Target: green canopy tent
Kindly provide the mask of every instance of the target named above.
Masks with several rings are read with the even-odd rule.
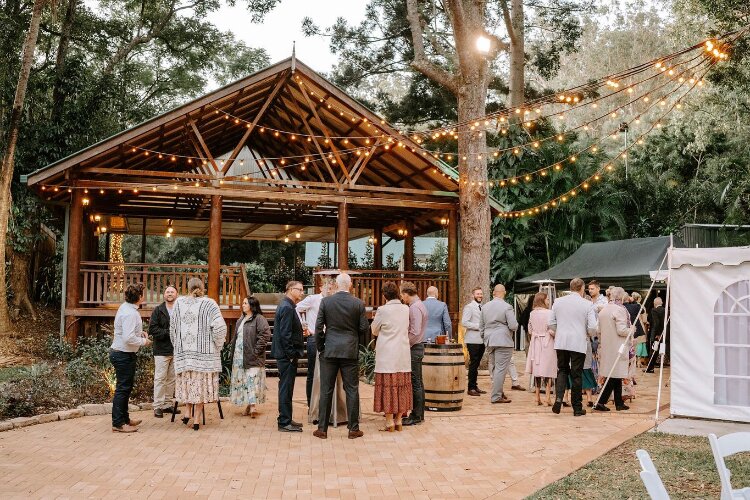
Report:
[[[650,271],[657,271],[670,244],[670,236],[662,236],[593,243],[584,243],[578,250],[565,260],[545,271],[515,281],[514,293],[528,293],[538,291],[538,280],[553,280],[559,282],[557,289],[567,289],[571,279],[579,277],[587,281],[591,279],[597,279],[603,288],[610,286],[620,286],[628,290],[647,290],[652,282]],[[656,289],[666,289],[665,283],[657,283]],[[684,246],[680,240],[674,238],[675,246]]]

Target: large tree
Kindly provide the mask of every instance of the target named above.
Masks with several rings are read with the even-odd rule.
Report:
[[[486,130],[471,127],[472,122],[486,113],[490,86],[507,93],[507,107],[520,107],[525,101],[525,65],[529,59],[545,73],[555,72],[561,54],[571,49],[580,32],[575,10],[581,8],[581,2],[562,0],[524,2],[520,0],[372,0],[367,8],[366,18],[360,25],[351,27],[343,19],[327,30],[320,30],[309,18],[304,24],[308,34],[331,34],[331,48],[341,56],[337,72],[338,81],[351,88],[373,76],[400,71],[417,72],[457,100],[455,118],[458,122],[458,157],[467,159],[458,162],[460,209],[461,252],[461,300],[468,300],[473,286],[487,287],[490,277],[490,232],[491,222],[487,183]],[[489,50],[483,53],[476,47],[479,36],[490,41]]]

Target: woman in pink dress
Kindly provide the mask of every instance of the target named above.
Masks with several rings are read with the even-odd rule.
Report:
[[[540,390],[542,383],[546,384],[546,405],[551,407],[552,385],[557,376],[557,358],[554,346],[554,337],[548,328],[548,322],[551,312],[549,299],[546,293],[540,291],[534,297],[529,323],[530,342],[527,359],[526,373],[534,376],[535,392],[538,405],[542,405],[540,397]]]

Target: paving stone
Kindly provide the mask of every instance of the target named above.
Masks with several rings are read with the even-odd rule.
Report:
[[[0,433],[3,461],[17,466],[0,468],[0,497],[180,498],[197,495],[236,498],[402,498],[521,498],[574,470],[648,427],[656,404],[656,375],[638,377],[638,395],[628,412],[593,413],[575,419],[570,408],[555,416],[547,406],[536,406],[534,393],[510,391],[510,380],[505,381],[513,403],[504,405],[490,405],[489,396],[465,397],[462,411],[447,413],[428,412],[424,424],[392,433],[377,432],[385,420],[373,412],[373,386],[360,385],[362,439],[347,440],[347,427],[329,428],[327,441],[312,437],[315,426],[307,422],[304,376],[296,378],[293,419],[304,423],[303,433],[279,433],[276,428],[277,378],[268,377],[267,402],[259,406],[259,418],[241,417],[242,408],[223,402],[225,419],[220,421],[216,404],[206,405],[206,424],[198,432],[170,419],[144,418],[136,434],[111,433],[111,405],[93,405],[57,413],[61,422]],[[137,468],[112,468],[107,464],[131,462],[137,456]],[[524,353],[515,353],[516,366],[522,373]],[[491,386],[488,376],[480,376],[479,385],[486,390]],[[76,416],[96,412],[100,414],[72,420]],[[667,390],[661,403],[669,402]]]
[[[38,424],[40,421],[38,414],[37,416],[25,417],[18,417],[10,420],[14,427],[15,428],[20,428]]]
[[[82,408],[74,408],[76,409],[65,410],[57,412],[60,420],[64,420],[82,417],[86,414]]]
[[[57,413],[52,413],[48,414],[42,414],[38,416],[39,418],[39,422],[40,424],[47,423],[59,420],[59,417]]]
[[[13,423],[9,420],[3,420],[5,421],[0,421],[0,432],[1,432],[13,429],[14,427]]]

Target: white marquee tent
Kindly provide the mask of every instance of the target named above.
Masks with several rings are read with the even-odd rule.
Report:
[[[750,247],[732,247],[728,248],[672,248],[669,263],[670,270],[671,364],[671,415],[750,422]]]

